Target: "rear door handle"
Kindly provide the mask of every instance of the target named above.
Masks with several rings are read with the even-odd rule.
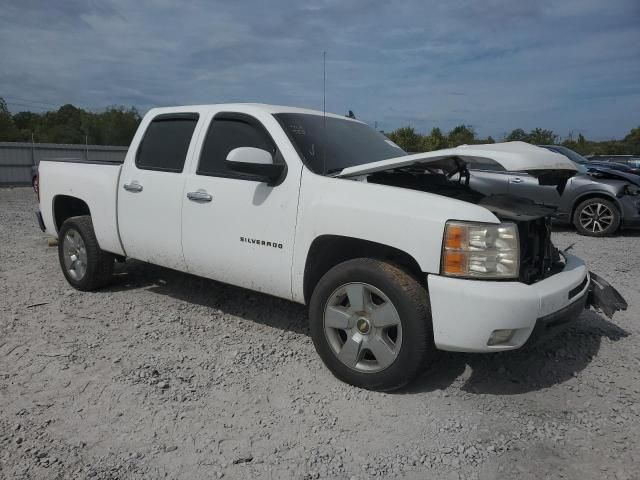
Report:
[[[140,192],[143,190],[143,186],[138,183],[137,181],[133,181],[133,182],[126,184],[126,182],[123,186],[124,189],[131,192]]]
[[[517,177],[510,179],[511,183],[515,183],[518,184],[523,182],[523,180],[521,178]]]
[[[206,192],[207,191],[201,189],[194,192],[188,192],[187,194],[187,198],[192,201],[197,202],[202,202],[200,203],[208,202],[212,201],[212,196]]]

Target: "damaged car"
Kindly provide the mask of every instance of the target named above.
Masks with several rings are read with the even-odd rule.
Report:
[[[576,171],[564,181],[557,184],[539,181],[539,177],[529,171],[515,170],[508,170],[496,162],[470,162],[468,166],[470,172],[469,185],[473,189],[486,195],[499,194],[507,194],[530,199],[537,204],[550,207],[554,211],[550,214],[557,223],[574,226],[581,235],[601,237],[612,235],[621,228],[640,228],[640,176],[596,166],[585,165],[577,159],[581,156],[563,146],[542,146],[540,147],[562,155],[574,163]],[[461,149],[473,148],[476,146],[462,146]],[[539,148],[531,145],[531,149]],[[518,142],[508,142],[514,144]]]
[[[408,383],[430,366],[438,351],[495,352],[516,349],[546,337],[572,324],[586,308],[594,308],[610,316],[626,307],[626,301],[605,280],[590,272],[582,260],[552,245],[550,219],[555,209],[506,192],[486,194],[470,186],[471,166],[491,164],[506,171],[526,171],[538,184],[562,190],[576,173],[576,165],[563,156],[526,144],[499,144],[409,155],[380,133],[355,119],[298,108],[256,104],[222,104],[151,109],[144,117],[123,162],[55,160],[42,161],[38,220],[43,230],[57,238],[61,271],[70,285],[82,291],[97,290],[112,281],[114,262],[132,258],[308,305],[311,337],[319,355],[336,378],[363,388],[391,391]]]

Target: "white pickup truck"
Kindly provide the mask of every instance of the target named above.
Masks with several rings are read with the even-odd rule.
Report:
[[[438,350],[492,352],[516,349],[570,323],[591,305],[610,315],[626,306],[623,298],[603,280],[591,273],[580,259],[557,250],[550,242],[550,209],[507,195],[483,195],[468,188],[468,165],[473,162],[496,168],[527,171],[546,184],[562,188],[567,178],[575,173],[575,166],[564,156],[523,143],[466,146],[410,156],[380,133],[357,120],[310,110],[255,104],[230,104],[152,109],[145,115],[123,163],[58,160],[40,162],[40,228],[59,239],[59,260],[67,281],[78,290],[94,290],[109,283],[115,262],[131,258],[232,284],[308,305],[312,340],[325,365],[340,379],[368,389],[391,390],[407,384],[426,368]]]

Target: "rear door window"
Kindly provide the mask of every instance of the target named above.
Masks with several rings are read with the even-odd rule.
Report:
[[[140,169],[161,171],[178,173],[182,172],[188,150],[198,119],[198,114],[179,114],[160,115],[154,118],[147,128],[136,157],[136,166]]]

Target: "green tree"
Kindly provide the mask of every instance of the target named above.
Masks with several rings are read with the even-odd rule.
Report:
[[[541,145],[554,144],[558,141],[558,137],[552,130],[548,130],[539,128],[536,128],[530,132],[528,136],[529,137],[527,141],[535,145]]]
[[[466,144],[472,144],[476,143],[476,135],[474,129],[469,125],[459,125],[454,128],[449,132],[448,137],[448,147],[454,147]]]
[[[527,142],[529,141],[529,137],[523,129],[519,128],[513,130],[505,137],[505,141],[522,141]]]
[[[418,152],[422,151],[422,136],[417,133],[416,132],[413,127],[407,126],[396,129],[387,135],[389,139],[408,152]]]
[[[440,129],[436,127],[432,129],[429,135],[423,137],[422,144],[422,151],[430,151],[442,149],[447,148],[448,144],[448,138],[444,135]]]
[[[633,129],[626,135],[622,141],[624,148],[625,152],[632,155],[636,155],[640,154],[640,126]]]
[[[10,112],[4,99],[0,96],[0,141],[15,141],[18,133],[18,129],[16,127]]]
[[[24,112],[19,112],[13,115],[13,120],[18,130],[16,141],[31,141],[32,135],[36,136],[41,127],[40,125],[42,117],[38,114],[33,112],[23,111]]]

